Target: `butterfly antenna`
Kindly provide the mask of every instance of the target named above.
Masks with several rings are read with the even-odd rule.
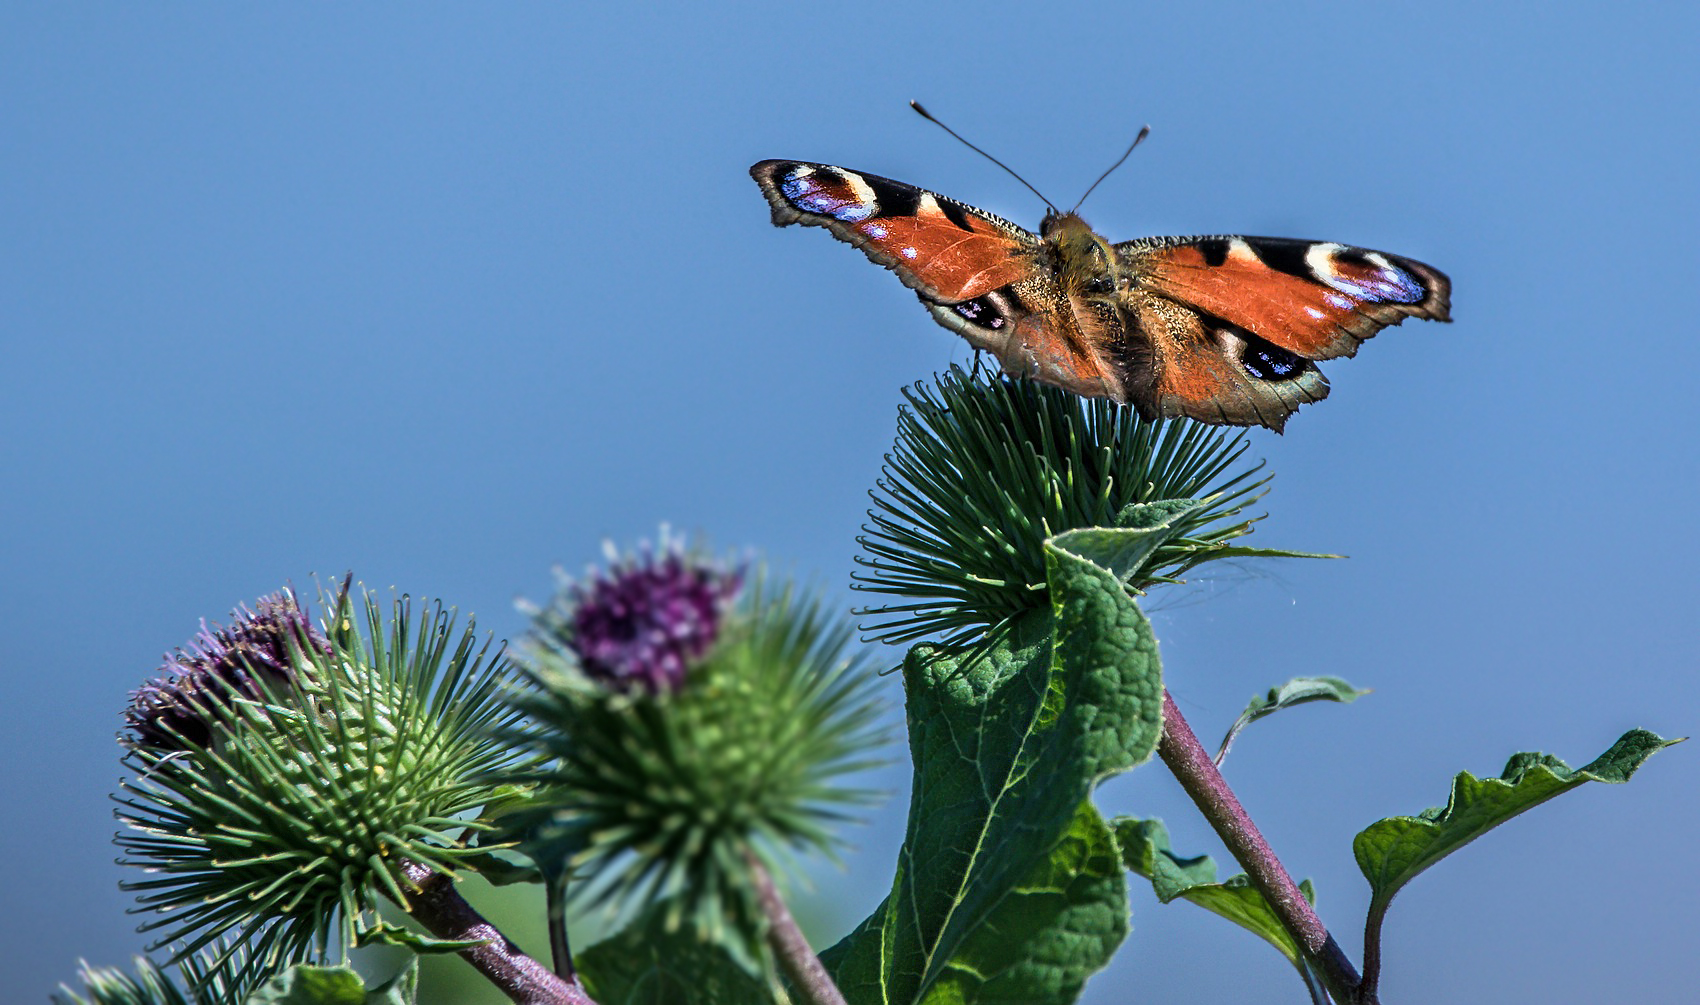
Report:
[[[1127,159],[1133,151],[1150,133],[1150,126],[1145,124],[1127,149],[1116,162],[1109,167],[1088,189],[1070,212],[1072,213],[1078,210],[1092,191]]]
[[[921,116],[943,129],[953,137],[1004,170],[1041,199],[1054,214],[1057,208],[1030,183],[1012,169],[982,149],[967,140],[932,115],[917,101],[911,100],[910,105]]]

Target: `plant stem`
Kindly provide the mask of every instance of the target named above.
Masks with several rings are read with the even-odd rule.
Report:
[[[520,950],[462,898],[449,877],[420,863],[405,863],[403,873],[413,890],[404,906],[408,913],[433,935],[446,940],[482,942],[478,946],[458,952],[461,956],[518,1005],[596,1005],[575,977],[569,980],[558,976]]]
[[[552,962],[555,974],[570,984],[579,984],[572,958],[565,913],[567,875],[564,870],[560,877],[546,877],[546,905]]]
[[[1165,689],[1162,735],[1157,752],[1190,796],[1306,956],[1315,965],[1332,996],[1339,1002],[1355,1005],[1377,1005],[1373,988],[1363,988],[1359,975],[1262,836],[1179,711],[1170,694]]]
[[[846,1005],[843,996],[807,942],[780,896],[768,871],[754,853],[746,850],[745,855],[762,909],[768,921],[767,939],[780,964],[802,1001],[814,1005]]]

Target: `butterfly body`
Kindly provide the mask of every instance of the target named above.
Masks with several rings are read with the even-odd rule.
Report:
[[[750,168],[778,224],[821,225],[898,275],[940,323],[996,357],[1006,371],[1047,382],[1089,397],[1106,397],[1132,405],[1147,417],[1187,416],[1211,423],[1281,427],[1300,404],[1325,398],[1329,387],[1313,361],[1354,354],[1361,341],[1408,316],[1448,321],[1450,282],[1437,270],[1409,259],[1335,243],[1235,236],[1147,239],[1110,243],[1074,213],[1048,213],[1037,235],[975,207],[903,183],[826,164],[770,159]]]

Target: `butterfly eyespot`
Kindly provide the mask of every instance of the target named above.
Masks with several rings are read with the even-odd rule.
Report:
[[[1248,342],[1240,362],[1250,376],[1263,380],[1278,381],[1293,379],[1310,367],[1310,361],[1293,353],[1258,340],[1257,342]]]
[[[1380,253],[1326,243],[1313,245],[1305,256],[1317,279],[1332,288],[1359,300],[1381,303],[1421,303],[1429,293],[1418,277],[1395,265]]]
[[[833,217],[844,222],[854,223],[866,220],[879,212],[878,200],[865,180],[851,173],[800,164],[788,173],[779,184],[779,190],[791,205],[803,211]]]
[[[952,309],[961,316],[976,326],[998,331],[1008,324],[1008,316],[1006,306],[997,299],[996,294],[988,294],[954,305]]]

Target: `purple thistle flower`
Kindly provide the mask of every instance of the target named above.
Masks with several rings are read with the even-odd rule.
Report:
[[[564,589],[555,607],[540,619],[545,632],[576,655],[585,675],[620,690],[675,691],[682,685],[690,667],[706,655],[718,637],[726,611],[742,586],[742,573],[690,554],[663,535],[659,552],[646,545],[641,552]]]
[[[295,673],[290,654],[291,645],[330,655],[331,644],[313,625],[288,588],[257,600],[255,612],[242,605],[232,612],[234,619],[228,627],[210,628],[204,620],[196,639],[166,657],[159,676],[133,692],[124,715],[134,746],[159,750],[182,750],[187,743],[205,747],[213,738],[208,716],[212,708],[227,706],[233,695],[257,699],[263,696],[261,681],[273,684],[291,679]]]

